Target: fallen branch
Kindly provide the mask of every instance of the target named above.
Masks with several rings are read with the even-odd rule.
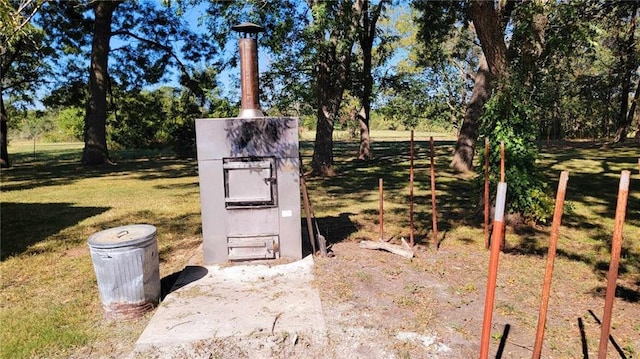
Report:
[[[408,245],[403,246],[391,244],[386,242],[376,241],[370,241],[366,240],[360,242],[359,247],[366,249],[382,249],[409,259],[414,257],[414,253],[411,249],[407,248]]]

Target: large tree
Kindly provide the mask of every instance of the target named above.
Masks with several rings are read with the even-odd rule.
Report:
[[[545,220],[548,213],[548,198],[544,191],[544,184],[536,169],[536,119],[532,116],[537,105],[536,82],[539,76],[541,60],[546,48],[546,33],[550,7],[543,1],[513,1],[509,2],[493,1],[472,1],[465,3],[438,3],[422,8],[423,20],[434,19],[433,23],[423,22],[423,32],[429,45],[435,40],[450,37],[452,27],[459,26],[461,20],[466,21],[474,30],[482,51],[472,92],[458,137],[452,163],[453,168],[462,172],[472,171],[476,140],[480,134],[490,139],[494,148],[502,140],[505,144],[506,154],[510,164],[507,178],[511,186],[508,196],[509,210],[519,212],[537,220]],[[491,162],[497,161],[498,157],[492,155]]]
[[[523,53],[516,48],[522,43],[515,44],[512,40],[510,50],[505,41],[507,24],[512,20],[511,15],[515,8],[521,2],[513,1],[508,2],[494,1],[471,1],[467,3],[457,2],[423,2],[417,1],[413,5],[421,11],[419,22],[421,29],[421,38],[429,45],[450,37],[452,28],[466,22],[474,29],[482,50],[482,56],[478,64],[478,69],[475,75],[473,88],[458,136],[451,166],[457,170],[463,172],[472,170],[474,154],[483,107],[493,92],[493,84],[504,80],[508,77],[511,57]],[[538,31],[530,35],[533,37],[541,35]]]
[[[358,19],[354,14],[353,2],[344,0],[333,2],[328,2],[317,0],[308,0],[313,16],[313,32],[317,48],[317,55],[315,65],[317,112],[317,128],[314,151],[311,165],[313,173],[319,175],[333,175],[333,135],[334,123],[339,115],[345,90],[348,85],[353,48],[356,38],[357,23]]]
[[[67,85],[83,82],[88,69],[88,98],[86,104],[85,127],[85,145],[82,162],[88,165],[97,165],[110,162],[107,144],[107,124],[110,112],[116,113],[117,100],[112,95],[116,86],[127,91],[140,91],[144,86],[168,79],[173,69],[177,69],[181,84],[193,89],[194,93],[201,97],[205,96],[192,76],[201,58],[212,58],[217,48],[209,43],[204,36],[195,34],[179,15],[179,11],[168,3],[164,6],[151,2],[95,1],[88,2],[76,1],[59,1],[44,7],[38,22],[46,31],[50,42],[57,48],[58,80],[60,88],[71,88]],[[85,99],[75,98],[79,103]]]
[[[110,163],[107,146],[106,129],[107,111],[107,94],[109,83],[108,62],[110,47],[112,17],[115,9],[120,5],[122,1],[115,1],[103,2],[93,2],[94,25],[89,74],[89,96],[86,109],[84,139],[85,145],[82,158],[82,163],[88,165],[96,165]]]
[[[451,165],[455,169],[462,172],[471,171],[473,167],[473,159],[478,132],[478,127],[482,110],[492,91],[491,86],[494,81],[499,81],[508,75],[507,48],[505,41],[505,29],[512,6],[496,7],[493,1],[471,1],[468,10],[469,17],[473,25],[483,51],[484,58],[479,63],[479,68],[475,78],[473,92],[466,111],[462,126],[459,133]]]

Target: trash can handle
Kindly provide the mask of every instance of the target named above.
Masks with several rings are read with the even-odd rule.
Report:
[[[116,238],[120,238],[128,234],[130,232],[127,230],[123,230],[119,232],[118,232],[116,236],[118,237]]]

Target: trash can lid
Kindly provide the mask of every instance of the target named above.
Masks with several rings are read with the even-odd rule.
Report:
[[[154,226],[146,224],[133,224],[135,225],[130,225],[112,228],[95,233],[88,238],[88,243],[90,247],[97,248],[116,248],[139,245],[155,238],[156,233],[156,229]]]

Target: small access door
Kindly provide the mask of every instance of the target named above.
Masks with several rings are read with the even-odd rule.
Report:
[[[259,158],[227,158],[223,159],[225,195],[225,206],[228,212],[229,226],[230,230],[227,237],[228,251],[229,260],[268,259],[279,257],[279,239],[278,235],[279,225],[276,170],[275,165],[275,158],[269,157]]]
[[[277,183],[274,158],[263,158],[259,159],[243,158],[227,158],[223,160],[225,192],[225,204],[226,208],[260,208],[277,206]]]

